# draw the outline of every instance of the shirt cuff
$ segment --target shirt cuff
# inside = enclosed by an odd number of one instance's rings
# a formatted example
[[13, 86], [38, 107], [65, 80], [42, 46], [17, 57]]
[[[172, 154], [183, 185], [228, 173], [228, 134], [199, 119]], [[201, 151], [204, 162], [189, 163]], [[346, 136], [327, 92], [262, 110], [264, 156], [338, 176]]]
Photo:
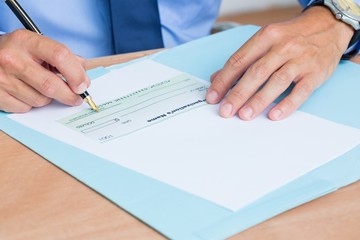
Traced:
[[360, 52], [360, 40], [359, 40], [356, 42], [345, 51], [344, 55], [351, 53], [350, 55], [353, 56], [358, 55]]

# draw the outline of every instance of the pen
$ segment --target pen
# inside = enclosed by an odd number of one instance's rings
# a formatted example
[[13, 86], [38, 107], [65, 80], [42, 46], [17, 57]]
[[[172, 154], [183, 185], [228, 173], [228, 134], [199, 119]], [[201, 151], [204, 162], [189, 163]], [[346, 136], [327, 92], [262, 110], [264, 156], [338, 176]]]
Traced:
[[[26, 29], [35, 32], [40, 35], [43, 35], [41, 31], [39, 29], [27, 14], [19, 4], [16, 0], [5, 0], [5, 2], [20, 21]], [[85, 93], [79, 94], [82, 99], [89, 104], [90, 107], [98, 112], [99, 112], [99, 109], [93, 101], [91, 97], [87, 91], [83, 92]]]

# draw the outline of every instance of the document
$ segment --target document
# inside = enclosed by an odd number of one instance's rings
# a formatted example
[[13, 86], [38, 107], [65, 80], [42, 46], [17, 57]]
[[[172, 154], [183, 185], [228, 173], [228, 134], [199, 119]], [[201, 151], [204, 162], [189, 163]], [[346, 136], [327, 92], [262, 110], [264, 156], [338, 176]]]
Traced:
[[218, 116], [218, 106], [209, 105], [204, 101], [208, 82], [150, 60], [143, 60], [123, 68], [115, 70], [93, 81], [90, 91], [101, 109], [100, 113], [92, 112], [86, 105], [70, 107], [54, 102], [46, 107], [35, 109], [25, 114], [9, 114], [9, 118], [60, 141], [155, 179], [233, 211], [240, 209], [282, 186], [316, 168], [342, 155], [360, 144], [360, 130], [339, 124], [299, 111], [283, 121], [269, 121], [264, 113], [253, 121], [243, 121], [236, 117], [225, 119]]
[[99, 105], [100, 112], [98, 112], [88, 109], [59, 120], [60, 123], [99, 142], [107, 142], [152, 125], [161, 121], [197, 107], [205, 105], [205, 101], [204, 95], [208, 89], [206, 84], [186, 74], [182, 74], [174, 78], [157, 83], [128, 94], [106, 102]]

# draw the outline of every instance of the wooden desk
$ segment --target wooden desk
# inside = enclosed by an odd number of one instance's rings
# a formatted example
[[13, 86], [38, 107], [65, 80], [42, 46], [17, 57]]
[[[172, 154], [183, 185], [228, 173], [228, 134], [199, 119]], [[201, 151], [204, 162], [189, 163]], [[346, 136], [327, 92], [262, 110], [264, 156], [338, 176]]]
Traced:
[[[165, 239], [161, 235], [124, 211], [103, 197], [64, 172], [4, 133], [0, 131], [0, 239]], [[240, 240], [247, 239], [258, 240], [283, 239], [308, 239], [325, 240], [352, 239], [360, 239], [360, 181], [347, 187], [282, 214], [237, 235], [232, 238]], [[88, 60], [87, 65], [88, 69], [100, 65], [106, 66], [150, 54], [159, 50]], [[360, 57], [356, 60], [360, 63]]]

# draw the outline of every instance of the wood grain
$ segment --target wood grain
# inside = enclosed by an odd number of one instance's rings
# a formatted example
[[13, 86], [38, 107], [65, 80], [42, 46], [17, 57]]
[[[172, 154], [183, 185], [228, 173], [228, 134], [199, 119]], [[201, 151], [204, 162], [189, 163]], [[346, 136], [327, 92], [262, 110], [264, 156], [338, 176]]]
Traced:
[[116, 64], [130, 61], [139, 58], [151, 55], [162, 50], [163, 49], [153, 49], [155, 50], [151, 50], [138, 52], [124, 54], [120, 54], [111, 56], [108, 56], [90, 59], [86, 61], [86, 66], [85, 64], [86, 69], [90, 69], [101, 66], [103, 67], [107, 67]]
[[218, 18], [217, 22], [234, 22], [245, 25], [248, 24], [262, 26], [266, 25], [270, 23], [285, 21], [301, 13], [302, 8], [298, 6], [293, 7], [279, 8], [267, 9], [262, 11], [252, 12], [240, 14], [224, 16]]

